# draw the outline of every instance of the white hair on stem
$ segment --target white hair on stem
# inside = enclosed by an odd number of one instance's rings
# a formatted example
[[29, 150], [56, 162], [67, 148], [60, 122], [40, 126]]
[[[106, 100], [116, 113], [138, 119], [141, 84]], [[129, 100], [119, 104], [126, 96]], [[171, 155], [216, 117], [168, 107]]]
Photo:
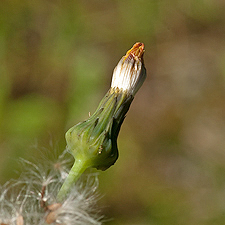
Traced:
[[58, 158], [54, 164], [54, 162], [46, 161], [39, 165], [23, 159], [20, 159], [25, 170], [18, 180], [12, 180], [8, 182], [0, 188], [0, 224], [11, 225], [39, 225], [52, 224], [79, 225], [83, 224], [92, 225], [101, 225], [103, 217], [100, 213], [96, 206], [97, 201], [99, 197], [96, 191], [98, 184], [98, 179], [96, 174], [90, 174], [86, 176], [84, 180], [80, 180], [73, 186], [71, 191], [65, 199], [59, 203], [56, 199], [57, 193], [65, 178], [65, 173], [67, 174], [69, 169], [66, 166], [67, 161], [65, 158], [65, 150]]

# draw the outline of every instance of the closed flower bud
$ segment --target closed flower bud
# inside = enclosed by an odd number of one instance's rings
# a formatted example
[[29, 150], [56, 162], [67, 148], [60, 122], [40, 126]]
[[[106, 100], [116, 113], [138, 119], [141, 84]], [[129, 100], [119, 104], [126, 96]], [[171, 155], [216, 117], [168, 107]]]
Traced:
[[136, 43], [119, 62], [114, 71], [110, 90], [107, 93], [100, 103], [95, 113], [86, 120], [69, 129], [66, 134], [67, 147], [75, 159], [75, 163], [60, 191], [59, 195], [60, 197], [66, 193], [68, 188], [81, 174], [86, 168], [91, 167], [104, 170], [114, 164], [118, 157], [117, 139], [120, 128], [132, 101], [136, 93], [144, 81], [146, 74], [145, 68], [143, 62], [144, 45], [141, 43]]
[[143, 83], [146, 77], [146, 71], [143, 62], [144, 44], [138, 42], [133, 46], [119, 62], [117, 66], [115, 67], [112, 80], [111, 87], [120, 89], [120, 91], [125, 91], [129, 94], [134, 96], [139, 89]]

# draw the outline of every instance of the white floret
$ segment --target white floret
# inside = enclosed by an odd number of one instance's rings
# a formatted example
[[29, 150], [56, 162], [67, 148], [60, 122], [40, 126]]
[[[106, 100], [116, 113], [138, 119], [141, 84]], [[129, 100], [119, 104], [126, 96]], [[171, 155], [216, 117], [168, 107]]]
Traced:
[[128, 93], [129, 94], [134, 96], [141, 86], [145, 79], [146, 75], [145, 69], [143, 65], [143, 64], [139, 58], [134, 58], [134, 57], [130, 55], [129, 57], [123, 57], [115, 68], [113, 74], [111, 85], [111, 88], [118, 88], [122, 91], [127, 91]]

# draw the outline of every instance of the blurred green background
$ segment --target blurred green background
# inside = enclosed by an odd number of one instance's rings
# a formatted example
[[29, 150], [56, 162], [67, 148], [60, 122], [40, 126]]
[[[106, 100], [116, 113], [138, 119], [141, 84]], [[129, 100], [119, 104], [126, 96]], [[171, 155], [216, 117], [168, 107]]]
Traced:
[[20, 156], [28, 160], [41, 154], [48, 149], [57, 155], [65, 149], [64, 133], [72, 126], [88, 117], [88, 112], [93, 113], [99, 102], [109, 88], [113, 69], [119, 60], [135, 42], [140, 41], [145, 43], [145, 63], [148, 76], [143, 86], [137, 94], [121, 130], [118, 141], [120, 156], [115, 165], [105, 172], [100, 172], [99, 192], [105, 196], [99, 201], [110, 225], [149, 225], [167, 224], [180, 225], [225, 224], [225, 42], [225, 2], [221, 0], [163, 0], [159, 1], [151, 0], [130, 1], [126, 0], [84, 0], [80, 1], [34, 0], [1, 0], [0, 5], [0, 184], [19, 176], [19, 166], [17, 162]]

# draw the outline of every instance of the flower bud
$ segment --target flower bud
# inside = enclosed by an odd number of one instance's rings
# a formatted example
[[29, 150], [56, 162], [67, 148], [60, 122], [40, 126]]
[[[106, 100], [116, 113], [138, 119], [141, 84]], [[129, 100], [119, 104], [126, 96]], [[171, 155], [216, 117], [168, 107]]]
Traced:
[[133, 46], [119, 62], [117, 66], [115, 67], [112, 80], [111, 87], [120, 89], [122, 91], [127, 91], [128, 93], [129, 94], [134, 96], [139, 89], [143, 83], [146, 77], [146, 71], [143, 62], [144, 44], [138, 42]]
[[100, 103], [95, 113], [86, 120], [69, 129], [66, 134], [67, 147], [75, 159], [75, 163], [68, 176], [68, 177], [63, 186], [60, 195], [61, 196], [62, 192], [66, 192], [66, 186], [71, 185], [84, 170], [89, 167], [105, 170], [115, 163], [118, 157], [117, 139], [120, 128], [132, 101], [136, 93], [144, 81], [146, 75], [146, 71], [143, 62], [144, 45], [141, 43], [136, 43], [119, 62], [114, 71], [110, 90], [107, 93]]

